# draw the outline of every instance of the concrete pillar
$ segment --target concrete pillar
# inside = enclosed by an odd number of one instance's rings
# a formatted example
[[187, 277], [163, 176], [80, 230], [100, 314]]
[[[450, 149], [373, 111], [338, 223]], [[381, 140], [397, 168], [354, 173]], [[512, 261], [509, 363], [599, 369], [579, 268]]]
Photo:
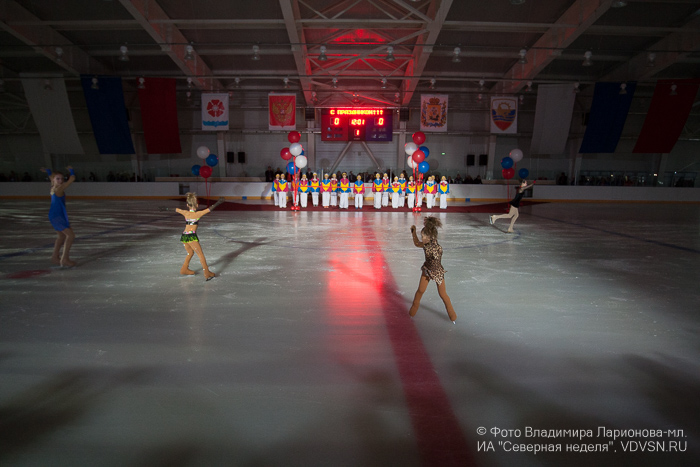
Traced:
[[316, 167], [315, 140], [315, 135], [313, 130], [315, 126], [315, 120], [310, 120], [306, 122], [307, 124], [307, 141], [304, 147], [305, 151], [305, 155], [307, 158], [307, 167], [311, 167], [312, 171], [320, 174], [320, 168]]
[[225, 132], [219, 130], [216, 135], [217, 137], [217, 155], [219, 159], [218, 167], [219, 177], [226, 177], [226, 157], [225, 136]]
[[494, 173], [496, 163], [495, 165], [496, 149], [497, 139], [497, 135], [489, 135], [488, 152], [488, 158], [486, 172], [486, 179], [490, 180], [496, 178], [498, 174]]
[[397, 173], [401, 171], [405, 165], [407, 157], [408, 157], [405, 152], [406, 138], [406, 132], [407, 122], [401, 121], [399, 123], [399, 130], [398, 141], [396, 165], [397, 169]]

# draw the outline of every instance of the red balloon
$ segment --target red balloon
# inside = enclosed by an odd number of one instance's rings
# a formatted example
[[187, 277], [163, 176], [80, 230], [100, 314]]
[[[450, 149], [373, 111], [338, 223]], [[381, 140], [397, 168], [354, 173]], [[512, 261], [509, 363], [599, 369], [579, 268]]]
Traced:
[[[514, 177], [515, 173], [515, 170], [512, 168], [508, 168], [510, 169], [503, 169], [502, 171], [502, 177], [508, 180]], [[200, 172], [201, 174], [201, 170], [200, 168]]]
[[425, 153], [421, 150], [420, 149], [415, 151], [414, 152], [412, 156], [414, 161], [417, 163], [423, 162], [425, 158]]
[[290, 143], [296, 143], [300, 141], [301, 137], [300, 133], [297, 131], [291, 131], [288, 135], [288, 139]]
[[292, 158], [292, 155], [288, 147], [282, 149], [280, 154], [283, 160], [288, 160]]
[[419, 131], [419, 132], [414, 133], [412, 136], [413, 142], [418, 145], [420, 145], [424, 143], [426, 139], [426, 137], [424, 133]]
[[199, 173], [205, 180], [209, 178], [212, 174], [212, 168], [208, 166], [203, 166], [202, 168], [201, 166]]

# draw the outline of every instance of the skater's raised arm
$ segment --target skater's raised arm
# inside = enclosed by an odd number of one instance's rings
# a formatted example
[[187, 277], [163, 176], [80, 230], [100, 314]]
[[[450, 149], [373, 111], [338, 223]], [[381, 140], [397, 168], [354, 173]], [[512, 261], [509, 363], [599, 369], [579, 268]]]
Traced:
[[208, 209], [210, 212], [215, 210], [216, 208], [217, 207], [225, 201], [225, 199], [224, 197], [220, 197], [215, 204], [208, 208]]
[[413, 237], [413, 241], [415, 246], [421, 248], [423, 248], [424, 244], [419, 240], [416, 234], [416, 226], [414, 225], [412, 225], [410, 229]]

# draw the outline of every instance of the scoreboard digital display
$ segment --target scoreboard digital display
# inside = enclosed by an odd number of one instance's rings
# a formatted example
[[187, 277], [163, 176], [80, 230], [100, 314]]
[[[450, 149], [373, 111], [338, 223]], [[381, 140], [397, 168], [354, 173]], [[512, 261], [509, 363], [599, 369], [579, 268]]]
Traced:
[[321, 141], [354, 141], [387, 142], [392, 141], [393, 123], [393, 113], [391, 109], [371, 108], [326, 108], [321, 111]]

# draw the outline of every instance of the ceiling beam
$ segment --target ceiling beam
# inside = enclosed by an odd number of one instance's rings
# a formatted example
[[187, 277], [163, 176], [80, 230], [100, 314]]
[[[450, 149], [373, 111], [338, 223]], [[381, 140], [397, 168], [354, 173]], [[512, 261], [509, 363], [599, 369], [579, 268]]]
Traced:
[[[303, 30], [298, 24], [300, 17], [299, 6], [297, 0], [279, 0], [280, 7], [282, 12], [290, 42], [291, 50], [293, 54], [299, 76], [306, 76], [311, 75], [311, 65], [308, 59], [308, 53]], [[312, 84], [308, 78], [300, 78], [300, 85], [303, 92], [306, 106], [309, 106], [313, 102], [312, 89]]]
[[527, 81], [531, 81], [548, 65], [560, 55], [562, 50], [566, 48], [591, 27], [592, 24], [611, 8], [612, 0], [576, 0], [555, 23], [559, 25], [575, 25], [567, 27], [553, 27], [541, 36], [526, 54], [527, 64], [516, 63], [503, 77], [515, 80], [504, 85], [501, 91], [506, 94], [513, 94], [520, 90]]
[[[10, 34], [27, 45], [32, 47], [36, 53], [49, 59], [72, 75], [89, 74], [105, 74], [109, 72], [104, 66], [70, 41], [50, 27], [41, 25], [41, 20], [13, 0], [2, 0], [0, 4], [0, 29]], [[26, 26], [12, 23], [30, 22], [38, 26]], [[62, 55], [57, 52], [57, 48], [61, 49]]]
[[193, 52], [194, 60], [185, 60], [186, 48], [189, 42], [176, 26], [168, 23], [160, 23], [156, 21], [170, 19], [166, 13], [155, 0], [118, 0], [122, 5], [151, 37], [182, 71], [186, 76], [191, 77], [193, 85], [200, 89], [209, 91], [224, 90], [225, 88], [219, 81], [212, 78], [213, 73], [196, 51]]

